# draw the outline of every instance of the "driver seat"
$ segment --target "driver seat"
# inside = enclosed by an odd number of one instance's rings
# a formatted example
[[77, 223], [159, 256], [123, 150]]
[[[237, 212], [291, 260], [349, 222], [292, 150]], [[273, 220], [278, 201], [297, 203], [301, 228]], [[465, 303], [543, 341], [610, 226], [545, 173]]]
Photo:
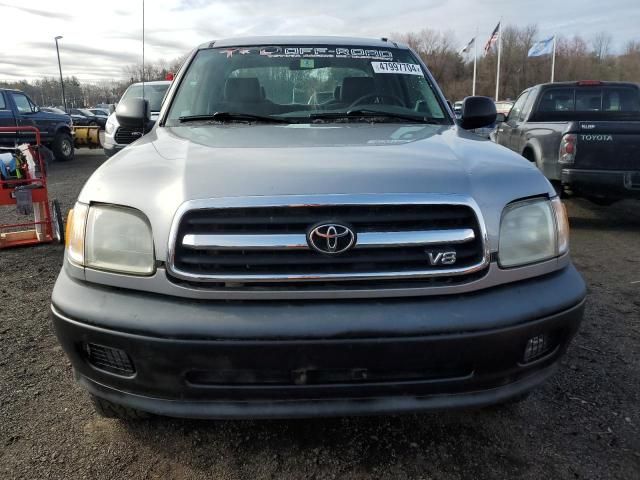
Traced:
[[374, 78], [370, 77], [344, 77], [340, 94], [342, 103], [350, 105], [359, 98], [377, 93]]

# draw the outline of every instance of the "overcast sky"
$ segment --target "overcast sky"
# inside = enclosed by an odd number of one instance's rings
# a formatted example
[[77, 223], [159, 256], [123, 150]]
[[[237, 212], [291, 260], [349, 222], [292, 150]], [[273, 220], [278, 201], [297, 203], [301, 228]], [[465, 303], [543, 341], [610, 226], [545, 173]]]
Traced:
[[[472, 38], [478, 27], [480, 43], [484, 43], [500, 18], [507, 24], [538, 24], [541, 37], [557, 34], [591, 36], [605, 30], [613, 36], [613, 49], [620, 50], [628, 40], [640, 40], [640, 0], [348, 0], [146, 0], [146, 58], [152, 60], [176, 58], [200, 43], [217, 38], [236, 36], [279, 34], [341, 35], [377, 37], [429, 28], [453, 31], [460, 46]], [[54, 37], [63, 34], [60, 44], [63, 73], [88, 81], [123, 76], [123, 66], [141, 61], [142, 0], [0, 0], [0, 81], [58, 75]]]

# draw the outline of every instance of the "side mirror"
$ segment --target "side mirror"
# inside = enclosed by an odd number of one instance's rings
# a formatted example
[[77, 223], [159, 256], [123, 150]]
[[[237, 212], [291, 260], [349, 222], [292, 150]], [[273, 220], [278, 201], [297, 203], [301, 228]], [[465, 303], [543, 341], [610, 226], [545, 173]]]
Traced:
[[460, 126], [464, 129], [468, 130], [492, 125], [496, 120], [497, 113], [493, 100], [487, 97], [476, 96], [474, 97], [468, 97], [463, 100], [461, 111]]
[[503, 113], [497, 113], [496, 118], [496, 123], [502, 123], [506, 121], [506, 115]]
[[115, 111], [116, 107], [116, 105], [112, 104], [111, 103], [108, 107], [109, 114], [111, 114]]
[[119, 103], [116, 109], [116, 117], [120, 125], [127, 128], [139, 128], [147, 125], [147, 123], [150, 119], [149, 102], [142, 98], [131, 98]]

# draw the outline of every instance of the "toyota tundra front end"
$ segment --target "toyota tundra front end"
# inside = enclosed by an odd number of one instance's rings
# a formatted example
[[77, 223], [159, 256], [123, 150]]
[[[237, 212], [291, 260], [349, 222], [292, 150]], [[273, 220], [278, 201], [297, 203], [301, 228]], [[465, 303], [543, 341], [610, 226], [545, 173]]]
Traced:
[[[133, 418], [146, 413], [195, 418], [301, 417], [391, 413], [482, 406], [520, 398], [551, 375], [580, 325], [586, 288], [569, 257], [569, 232], [565, 209], [548, 181], [528, 161], [467, 131], [495, 121], [495, 108], [489, 98], [466, 98], [458, 124], [426, 66], [410, 48], [390, 41], [323, 37], [262, 37], [209, 42], [194, 51], [171, 86], [154, 130], [101, 166], [85, 185], [69, 218], [65, 261], [52, 295], [52, 314], [56, 333], [72, 363], [79, 382], [89, 391], [100, 414]], [[118, 123], [138, 125], [150, 114], [143, 98], [119, 104]]]

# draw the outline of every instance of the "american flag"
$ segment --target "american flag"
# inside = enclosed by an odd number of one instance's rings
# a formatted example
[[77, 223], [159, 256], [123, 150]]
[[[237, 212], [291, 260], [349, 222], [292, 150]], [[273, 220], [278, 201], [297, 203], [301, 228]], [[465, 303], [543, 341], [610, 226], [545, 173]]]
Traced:
[[491, 36], [487, 42], [484, 48], [485, 55], [486, 54], [488, 54], [491, 49], [498, 39], [500, 34], [500, 21], [495, 28]]

